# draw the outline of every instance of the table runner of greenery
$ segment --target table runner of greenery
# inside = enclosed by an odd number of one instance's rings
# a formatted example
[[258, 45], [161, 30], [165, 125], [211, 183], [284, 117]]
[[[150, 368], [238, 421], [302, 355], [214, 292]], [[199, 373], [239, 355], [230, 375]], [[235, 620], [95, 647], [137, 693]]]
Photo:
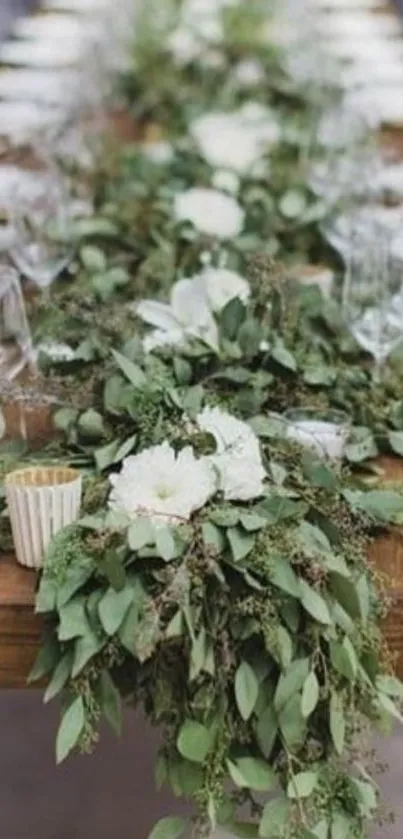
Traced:
[[[43, 390], [61, 402], [53, 420], [61, 436], [30, 458], [57, 458], [81, 465], [86, 474], [82, 519], [57, 535], [49, 549], [37, 596], [37, 611], [47, 616], [47, 632], [32, 678], [49, 677], [45, 701], [62, 696], [62, 718], [57, 737], [57, 761], [63, 760], [75, 746], [89, 752], [96, 743], [102, 717], [121, 732], [123, 703], [139, 705], [165, 738], [156, 766], [157, 782], [197, 804], [194, 837], [207, 837], [219, 823], [236, 835], [296, 839], [365, 838], [379, 805], [365, 734], [398, 718], [403, 689], [392, 672], [379, 627], [387, 606], [383, 582], [366, 561], [369, 545], [389, 524], [402, 522], [403, 498], [393, 489], [370, 488], [362, 481], [363, 462], [381, 452], [403, 453], [403, 406], [398, 353], [382, 385], [373, 386], [369, 362], [345, 330], [336, 298], [326, 300], [317, 286], [302, 287], [292, 278], [294, 266], [323, 261], [339, 273], [342, 267], [323, 241], [318, 227], [325, 211], [306, 185], [303, 161], [312, 118], [311, 91], [299, 90], [284, 71], [281, 52], [263, 32], [262, 3], [216, 4], [214, 15], [223, 26], [221, 42], [188, 57], [170, 47], [181, 30], [168, 16], [163, 25], [148, 2], [135, 33], [132, 66], [120, 79], [119, 96], [137, 122], [162, 128], [161, 143], [106, 149], [94, 176], [95, 214], [76, 223], [77, 261], [47, 299], [32, 298], [29, 305], [36, 343], [42, 342]], [[300, 406], [347, 409], [354, 424], [343, 467], [338, 471], [314, 453], [284, 439], [283, 410]], [[257, 157], [252, 168], [237, 148], [217, 142], [202, 150], [195, 119], [225, 110], [262, 132], [251, 153], [250, 128], [244, 151]], [[151, 839], [176, 839], [192, 830], [186, 820], [167, 816], [153, 830]], [[15, 455], [3, 444], [3, 470], [7, 472]]]

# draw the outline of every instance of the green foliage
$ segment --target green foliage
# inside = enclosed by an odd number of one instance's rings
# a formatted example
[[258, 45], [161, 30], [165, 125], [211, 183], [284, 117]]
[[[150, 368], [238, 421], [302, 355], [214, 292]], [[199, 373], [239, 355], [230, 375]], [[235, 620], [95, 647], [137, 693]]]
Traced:
[[[97, 216], [78, 222], [79, 259], [76, 274], [57, 287], [49, 305], [30, 303], [36, 338], [64, 339], [73, 347], [73, 359], [45, 370], [46, 385], [66, 403], [55, 413], [59, 456], [88, 468], [82, 521], [58, 534], [49, 547], [35, 607], [49, 618], [46, 638], [31, 677], [49, 679], [45, 699], [62, 698], [62, 719], [57, 738], [57, 760], [62, 761], [76, 747], [86, 752], [95, 745], [102, 717], [120, 734], [123, 703], [137, 704], [166, 735], [158, 762], [158, 780], [195, 803], [201, 816], [199, 835], [203, 838], [217, 821], [242, 836], [278, 839], [362, 839], [378, 802], [365, 765], [351, 773], [355, 728], [361, 717], [373, 724], [399, 719], [403, 688], [383, 663], [379, 627], [385, 602], [365, 557], [374, 534], [403, 518], [403, 502], [399, 491], [365, 487], [355, 476], [362, 463], [380, 452], [403, 453], [403, 410], [398, 358], [382, 386], [374, 389], [366, 359], [345, 333], [337, 305], [325, 301], [316, 289], [302, 289], [290, 277], [298, 263], [333, 258], [324, 248], [318, 227], [323, 211], [302, 181], [298, 166], [310, 117], [304, 99], [286, 78], [275, 51], [257, 42], [263, 9], [259, 0], [224, 10], [223, 68], [177, 67], [165, 47], [177, 17], [175, 3], [161, 20], [159, 2], [139, 4], [132, 70], [120, 82], [135, 117], [163, 124], [175, 147], [172, 162], [156, 166], [140, 148], [123, 149], [98, 175]], [[243, 177], [239, 192], [246, 215], [245, 232], [230, 243], [213, 243], [213, 259], [248, 277], [252, 289], [249, 301], [231, 300], [216, 317], [219, 342], [215, 350], [196, 340], [146, 356], [132, 304], [144, 295], [167, 301], [173, 280], [200, 272], [201, 259], [212, 243], [173, 222], [172, 203], [179, 188], [211, 183], [212, 173], [185, 136], [191, 118], [210, 109], [239, 107], [246, 95], [230, 79], [238, 59], [258, 57], [266, 77], [257, 97], [282, 117], [284, 141], [272, 154], [270, 181]], [[108, 477], [126, 457], [167, 440], [178, 450], [190, 444], [198, 454], [211, 454], [212, 439], [196, 430], [194, 418], [204, 405], [218, 406], [247, 421], [257, 434], [267, 474], [264, 493], [258, 502], [212, 501], [185, 523], [157, 523], [107, 511]], [[284, 438], [283, 410], [303, 406], [348, 410], [353, 427], [345, 465], [340, 471]], [[179, 839], [189, 831], [185, 820], [167, 817], [157, 824], [148, 839]], [[251, 823], [237, 822], [237, 809], [250, 804]], [[273, 253], [286, 265], [280, 269], [272, 262]]]

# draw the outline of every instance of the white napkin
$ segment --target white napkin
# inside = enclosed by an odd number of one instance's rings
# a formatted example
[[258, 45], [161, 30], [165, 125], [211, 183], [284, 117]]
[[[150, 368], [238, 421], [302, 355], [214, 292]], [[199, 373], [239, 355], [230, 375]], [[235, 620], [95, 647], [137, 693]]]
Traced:
[[101, 9], [108, 5], [112, 5], [113, 0], [45, 0], [42, 5], [43, 10], [50, 9], [66, 11], [83, 12], [90, 10], [96, 10]]
[[387, 0], [310, 0], [312, 5], [319, 6], [324, 8], [348, 10], [361, 9], [372, 9], [387, 5]]
[[31, 138], [32, 132], [38, 131], [49, 123], [54, 119], [54, 109], [30, 102], [9, 102], [4, 101], [0, 103], [0, 136], [7, 137], [15, 142], [23, 142]]
[[386, 124], [399, 126], [403, 124], [403, 87], [400, 85], [388, 85], [384, 84], [360, 89], [354, 92], [350, 99], [351, 105], [363, 113], [376, 113], [381, 123]]
[[403, 85], [403, 60], [398, 60], [392, 59], [388, 62], [383, 62], [379, 63], [374, 61], [362, 60], [352, 62], [350, 66], [345, 67], [342, 72], [342, 83], [345, 88], [363, 87], [367, 87], [371, 85]]
[[392, 60], [399, 61], [403, 58], [403, 41], [396, 39], [385, 39], [369, 36], [364, 39], [358, 38], [350, 38], [346, 36], [345, 38], [329, 38], [326, 42], [326, 49], [330, 52], [342, 58], [359, 61], [364, 60], [375, 63], [387, 63]]
[[47, 68], [50, 67], [65, 67], [70, 66], [78, 62], [82, 54], [83, 45], [81, 39], [64, 41], [62, 49], [59, 40], [48, 40], [28, 42], [26, 41], [10, 41], [0, 46], [0, 63], [12, 65], [39, 67]]
[[76, 83], [76, 75], [74, 71], [62, 69], [54, 70], [17, 68], [0, 72], [0, 98], [40, 102], [47, 104], [60, 104], [64, 101]]
[[320, 30], [327, 38], [332, 38], [365, 39], [369, 37], [382, 38], [388, 38], [403, 35], [403, 28], [397, 16], [385, 14], [379, 14], [375, 15], [370, 12], [351, 11], [348, 12], [321, 14], [318, 19], [317, 25]]
[[71, 14], [65, 14], [59, 13], [35, 16], [30, 16], [22, 17], [17, 20], [13, 28], [13, 35], [20, 38], [39, 39], [75, 39], [90, 35], [97, 30], [96, 22], [90, 19]]

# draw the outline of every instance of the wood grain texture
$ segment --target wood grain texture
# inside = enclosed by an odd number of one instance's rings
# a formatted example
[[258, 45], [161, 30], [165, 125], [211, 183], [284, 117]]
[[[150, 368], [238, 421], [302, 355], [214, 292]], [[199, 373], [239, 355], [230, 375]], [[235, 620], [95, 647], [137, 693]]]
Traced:
[[[385, 535], [376, 540], [371, 547], [369, 553], [369, 561], [385, 576], [387, 589], [391, 599], [391, 607], [384, 628], [386, 641], [393, 658], [396, 671], [403, 680], [403, 528], [395, 528]], [[403, 460], [390, 457], [382, 457], [379, 462], [382, 469], [382, 483], [388, 485], [388, 481], [395, 486], [401, 482], [403, 489]]]
[[25, 688], [28, 675], [34, 662], [39, 646], [42, 628], [42, 619], [34, 613], [34, 607], [36, 580], [36, 573], [23, 568], [17, 564], [15, 557], [2, 555], [0, 559], [0, 688]]
[[[35, 590], [37, 578], [35, 572], [27, 570], [18, 565], [14, 557], [2, 555], [0, 559], [0, 688], [24, 688], [38, 649], [43, 625], [42, 619], [34, 613]], [[403, 679], [403, 529], [397, 529], [376, 540], [370, 548], [369, 560], [385, 576], [392, 603], [391, 609], [384, 628], [386, 641], [394, 659], [397, 672]], [[383, 469], [383, 480], [397, 482], [401, 480], [403, 485], [403, 461], [391, 458], [381, 458], [380, 463]]]

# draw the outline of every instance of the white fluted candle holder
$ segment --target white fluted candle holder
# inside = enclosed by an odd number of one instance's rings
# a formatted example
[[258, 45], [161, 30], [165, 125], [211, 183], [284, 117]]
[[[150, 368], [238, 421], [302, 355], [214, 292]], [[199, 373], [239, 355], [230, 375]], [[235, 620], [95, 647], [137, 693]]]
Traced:
[[6, 495], [11, 522], [14, 545], [18, 562], [27, 568], [38, 569], [42, 567], [47, 546], [58, 531], [75, 521], [79, 517], [82, 491], [82, 476], [78, 471], [65, 467], [37, 467], [22, 469], [8, 474], [5, 483]]

